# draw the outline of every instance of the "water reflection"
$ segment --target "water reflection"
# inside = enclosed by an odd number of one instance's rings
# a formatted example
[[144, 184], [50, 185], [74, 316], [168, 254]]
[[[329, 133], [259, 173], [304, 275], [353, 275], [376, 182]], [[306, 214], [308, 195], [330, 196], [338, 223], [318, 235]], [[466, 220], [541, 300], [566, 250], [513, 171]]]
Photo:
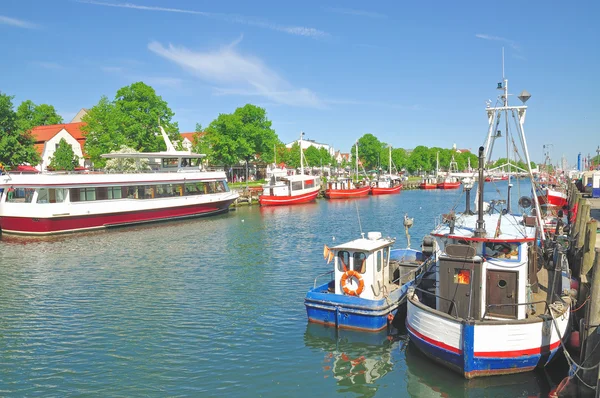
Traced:
[[318, 350], [324, 355], [321, 365], [324, 378], [333, 377], [336, 381], [339, 393], [353, 393], [360, 396], [371, 397], [375, 395], [380, 385], [378, 380], [393, 370], [394, 362], [392, 356], [392, 352], [398, 345], [399, 334], [390, 334], [386, 331], [375, 333], [367, 333], [326, 327], [309, 323], [304, 334], [305, 345], [310, 348]]
[[463, 397], [467, 398], [484, 397], [547, 397], [550, 389], [547, 379], [542, 371], [538, 371], [504, 376], [482, 377], [469, 380], [464, 379], [456, 373], [434, 363], [422, 354], [411, 344], [405, 345], [407, 391], [411, 397]]

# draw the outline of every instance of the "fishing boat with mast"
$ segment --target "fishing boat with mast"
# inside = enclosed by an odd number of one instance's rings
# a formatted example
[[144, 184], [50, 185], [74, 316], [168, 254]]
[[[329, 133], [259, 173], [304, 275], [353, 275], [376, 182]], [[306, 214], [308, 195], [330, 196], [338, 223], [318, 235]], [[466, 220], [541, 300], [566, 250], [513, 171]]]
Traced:
[[377, 179], [371, 183], [371, 195], [377, 195], [396, 194], [400, 192], [402, 188], [401, 177], [398, 175], [392, 173], [393, 167], [392, 157], [391, 155], [392, 149], [389, 145], [389, 153], [388, 174], [379, 175]]
[[302, 148], [302, 139], [305, 132], [302, 132], [299, 139], [300, 149], [300, 174], [280, 176], [273, 175], [268, 183], [263, 186], [262, 195], [259, 196], [259, 204], [262, 206], [275, 206], [299, 204], [311, 202], [315, 200], [319, 193], [321, 185], [321, 181], [319, 176], [305, 175], [304, 170], [304, 156]]
[[327, 182], [327, 187], [325, 191], [325, 197], [328, 199], [345, 199], [363, 197], [368, 196], [371, 190], [371, 186], [367, 183], [366, 178], [361, 182], [358, 181], [358, 162], [359, 164], [358, 155], [358, 143], [357, 141], [355, 148], [356, 161], [355, 174], [356, 181], [349, 177], [337, 177], [337, 178]]
[[[492, 135], [503, 116], [506, 122], [506, 139], [521, 143], [523, 154], [527, 164], [529, 177], [533, 188], [533, 176], [523, 127], [527, 108], [524, 103], [531, 97], [525, 90], [518, 97], [524, 105], [514, 106], [508, 104], [508, 80], [504, 78], [497, 86], [502, 92], [499, 106], [486, 108], [489, 126], [485, 147], [479, 147], [479, 162], [476, 213], [470, 211], [470, 191], [466, 188], [466, 210], [459, 214], [452, 212], [443, 216], [442, 221], [431, 233], [437, 242], [435, 287], [433, 291], [422, 284], [415, 285], [407, 294], [407, 313], [406, 324], [411, 342], [425, 355], [469, 379], [476, 377], [525, 372], [547, 364], [555, 355], [568, 335], [569, 329], [571, 298], [569, 294], [570, 275], [564, 249], [557, 243], [546, 239], [539, 203], [536, 196], [519, 200], [519, 206], [528, 207], [532, 204], [536, 212], [522, 208], [523, 214], [513, 213], [510, 197], [511, 184], [508, 184], [507, 199], [484, 202], [484, 159], [490, 158]], [[516, 132], [514, 138], [508, 130], [510, 120], [515, 120]]]
[[419, 183], [419, 188], [422, 189], [426, 190], [437, 189], [438, 180], [439, 176], [439, 153], [437, 153], [436, 156], [436, 166], [435, 175], [432, 175], [424, 176], [420, 184]]
[[25, 235], [47, 235], [101, 229], [113, 227], [213, 215], [226, 212], [239, 195], [229, 189], [225, 171], [205, 171], [201, 159], [206, 155], [176, 150], [163, 128], [158, 126], [167, 147], [167, 151], [148, 153], [114, 153], [102, 155], [103, 158], [122, 160], [134, 158], [138, 172], [116, 172], [68, 173], [49, 172], [33, 174], [12, 174], [8, 172], [0, 176], [0, 207], [0, 228], [3, 233]]
[[437, 189], [456, 189], [460, 188], [461, 183], [458, 177], [453, 174], [458, 173], [458, 169], [457, 164], [453, 155], [450, 162], [448, 171], [445, 176], [440, 176], [437, 183]]

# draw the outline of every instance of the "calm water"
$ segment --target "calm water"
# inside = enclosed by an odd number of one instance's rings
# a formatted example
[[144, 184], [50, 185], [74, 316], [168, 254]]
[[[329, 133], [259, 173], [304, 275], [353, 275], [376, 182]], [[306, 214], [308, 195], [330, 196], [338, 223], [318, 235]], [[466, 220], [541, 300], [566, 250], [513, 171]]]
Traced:
[[467, 381], [423, 358], [409, 343], [405, 331], [375, 334], [340, 331], [307, 323], [303, 300], [316, 275], [331, 269], [322, 259], [323, 244], [331, 245], [358, 237], [361, 231], [380, 231], [386, 236], [398, 237], [397, 248], [406, 244], [402, 221], [405, 211], [416, 220], [411, 232], [413, 248], [419, 246], [422, 236], [432, 229], [436, 215], [457, 204], [460, 211], [465, 207], [459, 191], [406, 191], [398, 195], [365, 198], [353, 201], [319, 201], [313, 204], [278, 208], [245, 207], [219, 217], [41, 239], [3, 237], [0, 243], [0, 396], [242, 396], [299, 397], [314, 396], [447, 397], [546, 396], [549, 388], [546, 376], [541, 373]]

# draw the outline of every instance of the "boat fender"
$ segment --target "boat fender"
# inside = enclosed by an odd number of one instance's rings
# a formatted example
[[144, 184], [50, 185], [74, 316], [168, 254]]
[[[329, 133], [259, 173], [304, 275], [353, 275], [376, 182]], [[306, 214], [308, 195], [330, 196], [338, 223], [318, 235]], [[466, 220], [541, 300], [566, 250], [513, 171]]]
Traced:
[[[359, 296], [362, 292], [364, 288], [364, 282], [361, 274], [356, 271], [352, 270], [348, 270], [342, 275], [341, 280], [341, 285], [343, 290], [345, 294], [353, 296]], [[348, 285], [348, 283], [351, 278], [355, 278], [358, 284], [357, 288], [353, 290]]]

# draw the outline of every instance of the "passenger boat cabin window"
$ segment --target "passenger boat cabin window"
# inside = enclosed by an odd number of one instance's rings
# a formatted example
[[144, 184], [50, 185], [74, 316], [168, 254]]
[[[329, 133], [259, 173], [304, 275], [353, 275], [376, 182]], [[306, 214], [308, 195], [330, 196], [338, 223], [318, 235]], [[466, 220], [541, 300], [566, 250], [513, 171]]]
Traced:
[[165, 168], [177, 168], [179, 165], [179, 159], [177, 158], [163, 158], [162, 161], [162, 167]]
[[33, 198], [33, 194], [35, 193], [35, 188], [19, 188], [9, 187], [6, 194], [6, 202], [13, 203], [31, 203]]
[[376, 252], [375, 262], [376, 261], [377, 272], [381, 272], [383, 260], [382, 262], [382, 251], [380, 250]]
[[364, 274], [366, 270], [366, 254], [362, 252], [355, 252], [353, 256], [353, 269], [356, 271]]
[[40, 188], [38, 191], [37, 203], [60, 203], [64, 202], [66, 194], [66, 190], [62, 188], [54, 189], [56, 188]]
[[515, 260], [519, 260], [519, 248], [520, 244], [512, 242], [486, 242], [485, 245], [484, 252], [485, 256], [489, 258], [493, 258]]

